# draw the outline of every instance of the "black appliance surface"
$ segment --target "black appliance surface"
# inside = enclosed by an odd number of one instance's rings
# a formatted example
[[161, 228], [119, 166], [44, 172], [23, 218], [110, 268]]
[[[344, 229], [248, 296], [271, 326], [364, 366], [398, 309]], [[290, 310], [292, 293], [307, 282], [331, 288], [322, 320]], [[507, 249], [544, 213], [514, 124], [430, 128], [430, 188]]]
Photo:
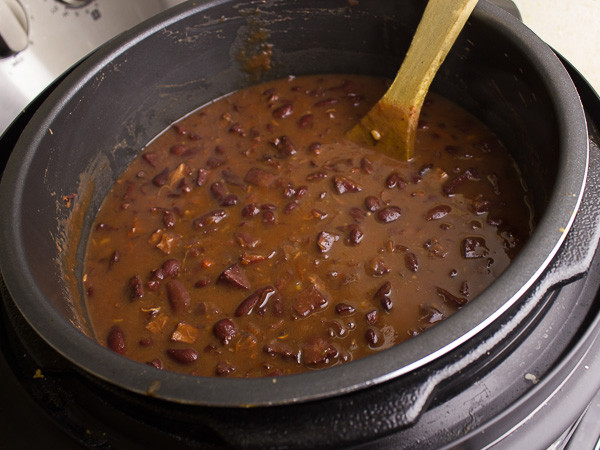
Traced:
[[[498, 330], [491, 330], [490, 340], [498, 333], [506, 337], [495, 344], [491, 355], [465, 367], [462, 376], [452, 378], [436, 392], [427, 408], [412, 426], [372, 443], [358, 444], [361, 448], [407, 448], [440, 447], [480, 448], [497, 442], [498, 448], [545, 448], [553, 444], [558, 448], [592, 449], [598, 440], [597, 399], [590, 401], [598, 390], [600, 365], [600, 255], [596, 254], [590, 261], [580, 257], [588, 266], [584, 274], [555, 289], [531, 310], [514, 310], [502, 325], [520, 324], [506, 336]], [[49, 348], [27, 325], [3, 288], [0, 309], [0, 436], [0, 448], [28, 448], [43, 445], [47, 448], [169, 448], [201, 448], [220, 447], [225, 441], [227, 432], [201, 427], [192, 429], [175, 415], [162, 416], [162, 411], [142, 408], [146, 400], [132, 396], [132, 402], [123, 404], [124, 394], [103, 386], [85, 375]], [[550, 270], [569, 272], [571, 268], [563, 253], [577, 251], [578, 241], [586, 251], [594, 253], [599, 233], [600, 163], [599, 137], [595, 128], [600, 128], [600, 100], [578, 73], [566, 63], [580, 92], [590, 123], [591, 148], [590, 173], [582, 216]], [[0, 149], [11, 148], [28, 118], [40, 102], [39, 97], [0, 139]], [[455, 363], [480, 350], [486, 343], [478, 342], [453, 354]], [[8, 154], [0, 158], [0, 170], [4, 167]], [[207, 411], [199, 409], [198, 417], [203, 417]], [[214, 414], [229, 414], [226, 409]]]

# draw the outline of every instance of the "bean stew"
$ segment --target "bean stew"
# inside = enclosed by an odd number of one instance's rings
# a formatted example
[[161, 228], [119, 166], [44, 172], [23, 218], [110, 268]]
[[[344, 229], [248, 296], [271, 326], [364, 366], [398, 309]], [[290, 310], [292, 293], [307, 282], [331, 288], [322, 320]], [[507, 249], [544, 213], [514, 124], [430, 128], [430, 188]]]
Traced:
[[386, 91], [385, 79], [350, 75], [314, 75], [277, 80], [242, 90], [209, 104], [181, 119], [147, 145], [116, 182], [96, 217], [88, 243], [83, 281], [88, 311], [98, 340], [113, 351], [156, 368], [204, 376], [260, 377], [290, 374], [337, 365], [384, 350], [427, 330], [470, 302], [502, 273], [533, 231], [533, 221], [524, 183], [511, 157], [492, 132], [464, 110], [435, 94], [429, 94], [421, 114], [414, 158], [405, 163], [345, 140], [344, 135]]

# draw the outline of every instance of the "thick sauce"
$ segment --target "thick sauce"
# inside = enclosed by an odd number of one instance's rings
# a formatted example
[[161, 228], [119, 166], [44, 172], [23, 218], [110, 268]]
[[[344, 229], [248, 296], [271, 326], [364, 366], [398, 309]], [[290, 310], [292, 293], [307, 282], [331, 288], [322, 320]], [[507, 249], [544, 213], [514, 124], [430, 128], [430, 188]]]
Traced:
[[89, 313], [99, 340], [114, 351], [159, 368], [205, 376], [276, 376], [336, 365], [386, 349], [426, 330], [469, 302], [502, 273], [531, 232], [531, 215], [521, 178], [511, 158], [491, 132], [469, 114], [436, 95], [429, 95], [421, 116], [414, 159], [404, 163], [344, 140], [344, 135], [385, 91], [384, 80], [357, 76], [328, 75], [290, 78], [248, 88], [215, 102], [179, 121], [149, 144], [116, 183], [99, 212], [88, 243], [84, 279]]

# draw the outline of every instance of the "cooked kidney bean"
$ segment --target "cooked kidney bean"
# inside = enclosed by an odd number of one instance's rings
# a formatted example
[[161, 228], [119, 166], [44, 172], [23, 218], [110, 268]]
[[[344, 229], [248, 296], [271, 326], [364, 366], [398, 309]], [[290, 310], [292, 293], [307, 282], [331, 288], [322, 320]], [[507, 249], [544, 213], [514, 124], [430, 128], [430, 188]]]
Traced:
[[373, 173], [374, 169], [371, 161], [367, 158], [363, 157], [360, 162], [360, 166], [363, 171], [364, 172], [369, 175]]
[[377, 211], [376, 216], [380, 222], [387, 223], [395, 221], [399, 219], [401, 215], [401, 209], [396, 206], [389, 206]]
[[193, 348], [177, 349], [172, 348], [166, 350], [166, 354], [174, 361], [180, 364], [184, 364], [186, 365], [194, 363], [198, 358], [198, 353]]
[[194, 228], [206, 231], [210, 231], [211, 227], [217, 224], [227, 217], [227, 213], [223, 210], [214, 210], [203, 215], [193, 220], [193, 224]]
[[461, 247], [462, 256], [467, 259], [478, 258], [484, 258], [489, 254], [489, 250], [486, 246], [485, 239], [479, 237], [475, 237], [471, 236], [463, 239]]
[[130, 279], [129, 285], [130, 289], [130, 299], [133, 300], [144, 297], [144, 293], [143, 284], [140, 276], [136, 275]]
[[294, 155], [296, 152], [296, 147], [290, 139], [289, 137], [284, 135], [274, 140], [274, 144], [279, 153], [283, 157], [288, 157]]
[[374, 347], [381, 345], [380, 341], [381, 339], [378, 332], [372, 328], [368, 328], [365, 333], [365, 338], [369, 346]]
[[460, 173], [460, 174], [451, 180], [448, 181], [443, 187], [443, 192], [447, 195], [454, 195], [458, 189], [464, 182], [469, 181], [479, 181], [479, 177], [477, 171], [473, 168], [469, 168]]
[[237, 328], [234, 322], [230, 318], [226, 318], [220, 320], [216, 322], [213, 328], [213, 333], [218, 340], [224, 345], [228, 344], [237, 334]]
[[259, 309], [264, 308], [267, 304], [270, 298], [276, 293], [275, 289], [271, 285], [263, 288], [259, 289], [246, 298], [235, 310], [235, 315], [238, 317], [251, 314], [255, 308]]
[[196, 181], [196, 185], [200, 187], [201, 186], [202, 186], [207, 182], [209, 174], [209, 171], [205, 169], [201, 168], [197, 170]]
[[286, 117], [290, 115], [294, 112], [293, 105], [289, 103], [288, 103], [281, 106], [273, 111], [273, 117], [281, 119]]
[[417, 257], [414, 253], [408, 251], [405, 255], [405, 264], [407, 269], [413, 272], [417, 271], [419, 266], [418, 262]]
[[365, 199], [364, 203], [367, 210], [371, 212], [375, 212], [381, 208], [381, 202], [378, 197], [372, 196], [367, 196]]
[[184, 313], [190, 309], [191, 302], [191, 298], [189, 293], [185, 287], [180, 281], [176, 280], [170, 280], [166, 285], [167, 292], [167, 296], [172, 310], [176, 313]]
[[297, 123], [300, 128], [306, 128], [312, 126], [314, 118], [313, 114], [305, 114], [299, 119]]
[[156, 368], [157, 369], [163, 369], [163, 365], [162, 361], [158, 358], [156, 358], [148, 362], [147, 363], [147, 364]]
[[165, 276], [170, 278], [174, 278], [178, 277], [181, 269], [181, 263], [176, 258], [172, 258], [165, 261], [161, 267], [162, 271], [164, 272]]
[[349, 193], [353, 193], [362, 191], [362, 187], [348, 177], [340, 176], [336, 176], [333, 180], [334, 187], [337, 193], [340, 194]]
[[164, 170], [157, 175], [152, 179], [153, 184], [158, 187], [161, 187], [165, 185], [168, 179], [169, 174], [169, 170], [170, 169], [166, 168]]
[[428, 221], [441, 219], [451, 212], [451, 207], [447, 205], [438, 205], [427, 211], [424, 218]]
[[340, 315], [344, 316], [353, 314], [355, 312], [355, 308], [353, 306], [346, 303], [337, 303], [335, 307], [336, 312]]
[[277, 376], [337, 365], [376, 353], [436, 325], [472, 300], [501, 273], [526, 241], [532, 221], [519, 175], [501, 144], [473, 118], [434, 94], [429, 94], [422, 111], [414, 157], [406, 163], [346, 140], [345, 134], [385, 92], [386, 82], [363, 77], [322, 75], [275, 81], [233, 94], [186, 117], [152, 141], [115, 184], [91, 228], [82, 283], [92, 323], [108, 348], [111, 327], [118, 324], [129, 345], [126, 356], [159, 368], [203, 376]]
[[350, 228], [348, 240], [350, 244], [351, 245], [355, 246], [359, 244], [362, 240], [364, 236], [363, 232], [361, 230], [358, 226], [354, 225], [350, 227]]
[[126, 347], [125, 336], [123, 330], [117, 325], [113, 325], [110, 329], [107, 338], [107, 344], [108, 348], [115, 352], [119, 354], [124, 355], [126, 351]]
[[226, 362], [222, 361], [221, 361], [219, 362], [218, 362], [215, 368], [215, 374], [218, 376], [227, 376], [235, 372], [236, 368], [232, 365]]

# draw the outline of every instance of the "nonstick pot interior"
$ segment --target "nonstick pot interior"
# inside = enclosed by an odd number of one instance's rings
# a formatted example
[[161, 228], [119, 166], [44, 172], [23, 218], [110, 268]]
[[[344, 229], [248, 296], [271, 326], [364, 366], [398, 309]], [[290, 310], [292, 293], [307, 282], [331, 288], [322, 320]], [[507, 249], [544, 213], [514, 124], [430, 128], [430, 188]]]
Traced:
[[[213, 99], [256, 82], [291, 75], [336, 72], [393, 76], [405, 53], [425, 2], [393, 0], [357, 3], [338, 0], [276, 0], [240, 2], [220, 1], [181, 4], [110, 42], [80, 64], [50, 96], [30, 122], [13, 151], [1, 184], [2, 229], [2, 272], [13, 299], [33, 328], [53, 347], [85, 371], [128, 390], [182, 403], [226, 406], [287, 404], [338, 395], [389, 380], [423, 365], [472, 338], [521, 298], [552, 258], [567, 233], [579, 204], [587, 170], [587, 132], [583, 111], [570, 77], [550, 49], [513, 17], [482, 0], [431, 87], [476, 114], [495, 131], [511, 151], [531, 191], [538, 226], [529, 243], [505, 273], [477, 299], [443, 323], [405, 343], [365, 359], [329, 369], [274, 379], [207, 379], [161, 371], [123, 358], [94, 342], [81, 300], [81, 259], [93, 217], [112, 184], [145, 143], [179, 117]], [[244, 57], [260, 51], [272, 54], [269, 70], [249, 73], [243, 69]], [[264, 42], [255, 42], [256, 35], [267, 36]], [[68, 242], [79, 242], [74, 251]]]

